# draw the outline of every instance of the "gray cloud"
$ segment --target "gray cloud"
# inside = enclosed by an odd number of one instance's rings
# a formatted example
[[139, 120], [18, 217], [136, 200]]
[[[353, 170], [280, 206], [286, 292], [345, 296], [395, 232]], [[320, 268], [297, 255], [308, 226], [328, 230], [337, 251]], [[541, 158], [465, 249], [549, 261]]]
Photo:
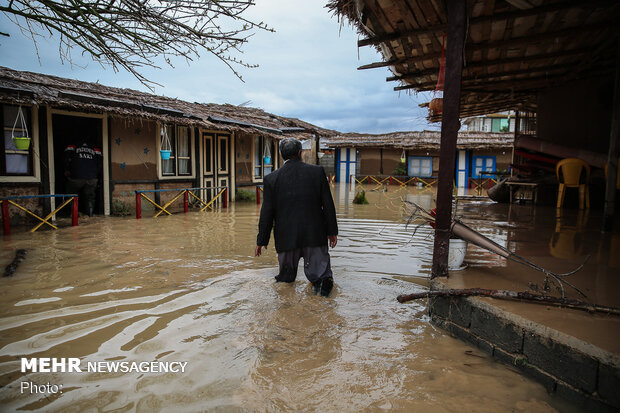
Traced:
[[[257, 31], [243, 47], [244, 53], [237, 56], [247, 62], [259, 64], [260, 68], [252, 69], [239, 68], [245, 83], [236, 78], [226, 66], [213, 56], [205, 55], [199, 60], [188, 65], [185, 61], [176, 61], [174, 70], [162, 64], [162, 70], [146, 69], [143, 74], [163, 87], [155, 87], [155, 93], [191, 101], [240, 104], [249, 100], [251, 105], [282, 116], [297, 117], [320, 126], [345, 132], [379, 133], [401, 130], [437, 129], [438, 125], [430, 125], [426, 120], [426, 110], [419, 108], [418, 104], [429, 99], [427, 95], [412, 96], [392, 91], [395, 83], [386, 83], [385, 78], [392, 74], [385, 68], [358, 72], [358, 65], [381, 60], [380, 55], [370, 48], [357, 48], [357, 34], [348, 26], [341, 26], [336, 18], [331, 17], [321, 2], [297, 0], [260, 0], [250, 10], [251, 18], [265, 22], [276, 29], [276, 33]], [[43, 40], [39, 43], [40, 65], [31, 42], [13, 30], [11, 39], [2, 39], [0, 46], [1, 64], [19, 70], [28, 70], [88, 81], [96, 81], [108, 85], [149, 91], [129, 74], [106, 69], [74, 52], [73, 57], [78, 66], [63, 65], [59, 63], [57, 42]], [[7, 27], [13, 26], [4, 17], [0, 17], [0, 25]]]

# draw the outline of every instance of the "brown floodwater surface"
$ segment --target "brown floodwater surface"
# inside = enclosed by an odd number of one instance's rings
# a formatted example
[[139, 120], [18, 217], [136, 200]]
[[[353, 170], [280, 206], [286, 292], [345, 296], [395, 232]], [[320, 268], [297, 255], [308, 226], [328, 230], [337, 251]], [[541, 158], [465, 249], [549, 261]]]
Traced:
[[[425, 302], [398, 304], [396, 295], [422, 289], [429, 276], [432, 256], [431, 228], [420, 227], [414, 236], [411, 227], [405, 228], [402, 199], [410, 199], [430, 207], [432, 193], [413, 189], [368, 190], [369, 205], [351, 205], [353, 194], [345, 187], [334, 187], [340, 231], [338, 246], [331, 253], [336, 285], [330, 299], [313, 295], [301, 266], [297, 281], [291, 285], [273, 282], [278, 263], [272, 245], [261, 258], [253, 258], [259, 207], [251, 203], [235, 203], [229, 209], [208, 213], [188, 213], [159, 218], [93, 218], [78, 226], [34, 233], [16, 233], [2, 242], [1, 263], [10, 263], [17, 248], [28, 249], [27, 257], [13, 277], [2, 279], [0, 313], [0, 405], [3, 411], [251, 411], [329, 411], [538, 412], [573, 411], [567, 404], [548, 395], [543, 387], [454, 338], [429, 323]], [[20, 373], [21, 357], [79, 357], [83, 362], [116, 361], [140, 362], [163, 361], [188, 362], [183, 373], [97, 372]], [[63, 385], [63, 394], [21, 392], [21, 382]], [[477, 255], [474, 260], [495, 265], [495, 258]]]

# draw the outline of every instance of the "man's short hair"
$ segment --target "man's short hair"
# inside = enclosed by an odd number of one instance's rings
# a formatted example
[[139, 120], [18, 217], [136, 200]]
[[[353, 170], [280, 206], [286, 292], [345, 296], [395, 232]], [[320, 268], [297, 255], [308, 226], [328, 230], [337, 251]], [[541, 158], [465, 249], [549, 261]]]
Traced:
[[285, 138], [279, 142], [279, 150], [282, 157], [285, 160], [298, 157], [299, 152], [302, 150], [302, 146], [301, 142], [297, 139], [293, 138]]

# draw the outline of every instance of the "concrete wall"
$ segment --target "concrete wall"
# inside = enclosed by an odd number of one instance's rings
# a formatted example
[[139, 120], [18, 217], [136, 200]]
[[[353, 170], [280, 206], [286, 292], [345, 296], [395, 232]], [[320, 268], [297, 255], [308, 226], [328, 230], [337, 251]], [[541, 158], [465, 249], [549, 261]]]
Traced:
[[387, 148], [383, 150], [383, 175], [393, 175], [395, 172], [395, 170], [400, 163], [401, 160], [402, 150], [394, 149], [389, 149]]
[[382, 169], [381, 158], [381, 149], [377, 148], [359, 148], [358, 150], [359, 174], [362, 175], [382, 175], [381, 167]]
[[157, 166], [159, 155], [157, 148], [157, 125], [154, 121], [113, 118], [110, 121], [110, 136], [111, 148], [110, 155], [111, 159], [110, 180], [157, 180]]
[[[39, 195], [40, 193], [40, 184], [34, 183], [2, 183], [0, 187], [0, 197], [22, 196]], [[9, 204], [9, 209], [10, 221], [12, 225], [34, 222], [40, 222], [16, 207]], [[27, 209], [41, 216], [44, 211], [43, 205], [47, 202], [49, 206], [49, 200], [35, 199], [24, 199], [22, 200], [14, 200], [14, 202]], [[69, 206], [64, 208], [70, 208]]]
[[596, 357], [570, 344], [571, 340], [563, 340], [562, 333], [551, 335], [535, 324], [522, 322], [519, 318], [503, 311], [476, 298], [438, 298], [429, 299], [429, 311], [433, 322], [454, 336], [472, 344], [489, 354], [499, 361], [509, 365], [543, 384], [548, 391], [566, 399], [584, 411], [611, 412], [620, 410], [620, 372], [606, 357]]
[[331, 150], [332, 151], [325, 151], [323, 156], [324, 157], [320, 158], [319, 164], [324, 168], [327, 175], [335, 175], [335, 151]]

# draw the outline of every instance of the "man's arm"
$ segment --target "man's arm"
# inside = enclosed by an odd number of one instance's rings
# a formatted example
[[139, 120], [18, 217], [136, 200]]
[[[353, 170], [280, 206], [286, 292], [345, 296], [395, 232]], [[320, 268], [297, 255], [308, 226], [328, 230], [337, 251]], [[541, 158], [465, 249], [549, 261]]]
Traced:
[[338, 230], [335, 207], [325, 172], [323, 168], [321, 168], [320, 178], [321, 180], [321, 189], [322, 207], [325, 215], [327, 228], [326, 228], [329, 241], [330, 241], [330, 246], [335, 247], [337, 240]]
[[259, 231], [257, 237], [257, 245], [255, 249], [255, 256], [261, 256], [261, 247], [266, 248], [268, 244], [273, 225], [275, 214], [275, 207], [273, 198], [274, 194], [271, 185], [266, 181], [264, 181], [263, 190], [263, 203], [261, 209], [259, 223]]

